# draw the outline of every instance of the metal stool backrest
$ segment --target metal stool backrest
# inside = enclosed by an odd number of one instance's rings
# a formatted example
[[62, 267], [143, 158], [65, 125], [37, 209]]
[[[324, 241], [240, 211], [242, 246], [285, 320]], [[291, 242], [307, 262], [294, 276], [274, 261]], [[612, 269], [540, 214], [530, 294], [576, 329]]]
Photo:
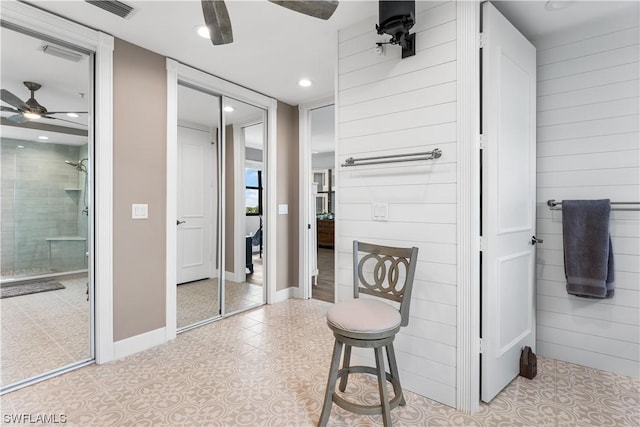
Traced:
[[[401, 248], [378, 245], [361, 242], [354, 240], [353, 244], [354, 298], [359, 298], [359, 293], [370, 295], [383, 298], [400, 303], [401, 326], [407, 326], [409, 319], [409, 311], [412, 289], [417, 261], [418, 247]], [[374, 283], [370, 283], [365, 276], [364, 266], [371, 260], [375, 261], [369, 275]], [[401, 266], [404, 266], [405, 280], [401, 280], [403, 270]], [[359, 253], [366, 253], [360, 258]]]

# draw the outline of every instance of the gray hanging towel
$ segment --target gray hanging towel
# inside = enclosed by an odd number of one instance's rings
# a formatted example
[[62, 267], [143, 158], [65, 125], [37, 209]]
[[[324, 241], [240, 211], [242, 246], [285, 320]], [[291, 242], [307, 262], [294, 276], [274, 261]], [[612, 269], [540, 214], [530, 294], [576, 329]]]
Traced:
[[614, 294], [614, 264], [611, 240], [609, 231], [610, 211], [610, 199], [600, 200], [563, 200], [562, 205], [565, 276], [567, 281], [566, 289], [569, 294], [591, 298], [611, 298]]

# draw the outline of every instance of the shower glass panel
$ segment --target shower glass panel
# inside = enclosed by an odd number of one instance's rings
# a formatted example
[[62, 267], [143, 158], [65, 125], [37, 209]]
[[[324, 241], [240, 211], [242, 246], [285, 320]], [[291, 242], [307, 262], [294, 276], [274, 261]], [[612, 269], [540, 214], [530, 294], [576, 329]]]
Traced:
[[220, 97], [179, 82], [178, 89], [177, 168], [177, 222], [176, 226], [177, 250], [177, 331], [185, 330], [221, 316], [220, 307], [219, 241], [219, 173], [221, 148], [219, 142], [221, 130]]
[[92, 331], [93, 327], [93, 293], [91, 276], [93, 211], [92, 206], [92, 159], [93, 153], [91, 109], [93, 104], [93, 55], [67, 46], [61, 47], [66, 53], [65, 58], [44, 53], [61, 50], [43, 48], [55, 44], [46, 35], [26, 34], [2, 26], [0, 30], [1, 58], [2, 118], [0, 132], [1, 183], [0, 308], [1, 316], [0, 349], [2, 361], [0, 390], [4, 391], [18, 387], [38, 378], [90, 362], [93, 357]]
[[230, 314], [264, 304], [266, 295], [264, 287], [266, 247], [264, 240], [264, 225], [266, 221], [265, 197], [266, 181], [265, 177], [266, 131], [266, 112], [262, 109], [231, 98], [224, 97], [225, 140], [225, 270], [224, 314]]

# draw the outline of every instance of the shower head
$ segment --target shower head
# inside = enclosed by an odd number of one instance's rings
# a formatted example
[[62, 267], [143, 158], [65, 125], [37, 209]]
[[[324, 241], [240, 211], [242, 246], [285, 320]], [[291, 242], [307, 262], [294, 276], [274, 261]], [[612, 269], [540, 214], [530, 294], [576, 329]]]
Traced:
[[74, 162], [66, 160], [65, 159], [65, 163], [73, 167], [77, 170], [82, 172], [87, 173], [87, 166], [83, 163], [89, 159], [84, 158], [78, 162]]

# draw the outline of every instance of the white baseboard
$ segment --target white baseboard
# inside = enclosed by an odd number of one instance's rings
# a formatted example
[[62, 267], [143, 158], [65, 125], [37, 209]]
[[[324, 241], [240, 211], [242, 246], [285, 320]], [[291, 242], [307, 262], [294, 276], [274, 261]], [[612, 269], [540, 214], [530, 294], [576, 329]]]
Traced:
[[284, 301], [288, 299], [294, 298], [296, 293], [298, 293], [298, 288], [296, 287], [289, 287], [284, 289], [283, 289], [276, 292], [275, 299], [272, 303], [276, 303]]
[[240, 283], [245, 282], [247, 274], [243, 271], [236, 274], [233, 272], [229, 271], [225, 271], [225, 280]]
[[125, 339], [115, 342], [114, 341], [113, 349], [114, 359], [118, 359], [137, 353], [162, 344], [166, 342], [166, 328], [162, 327], [157, 329]]

